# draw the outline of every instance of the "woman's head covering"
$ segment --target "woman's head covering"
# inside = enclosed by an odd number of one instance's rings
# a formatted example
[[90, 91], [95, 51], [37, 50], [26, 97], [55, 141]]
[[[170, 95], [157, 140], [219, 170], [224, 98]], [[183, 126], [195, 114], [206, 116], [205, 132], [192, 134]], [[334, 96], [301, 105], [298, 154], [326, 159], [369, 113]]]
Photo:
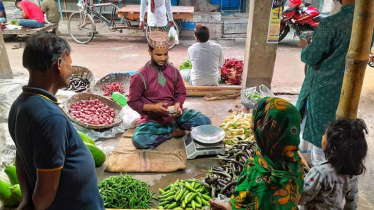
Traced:
[[285, 158], [289, 161], [296, 161], [295, 157], [295, 152], [297, 152], [300, 141], [299, 134], [300, 136], [300, 129], [301, 117], [295, 106], [286, 100], [274, 97], [271, 98], [267, 97], [258, 102], [253, 110], [253, 118], [255, 138], [262, 154], [271, 158]]
[[250, 158], [238, 179], [237, 188], [232, 197], [231, 201], [233, 209], [297, 209], [298, 202], [300, 198], [303, 187], [303, 167], [299, 156], [298, 151], [301, 118], [299, 113], [291, 103], [283, 99], [272, 97], [266, 97], [259, 101], [253, 110], [253, 116], [252, 121], [254, 134], [258, 147], [254, 153], [253, 158]]

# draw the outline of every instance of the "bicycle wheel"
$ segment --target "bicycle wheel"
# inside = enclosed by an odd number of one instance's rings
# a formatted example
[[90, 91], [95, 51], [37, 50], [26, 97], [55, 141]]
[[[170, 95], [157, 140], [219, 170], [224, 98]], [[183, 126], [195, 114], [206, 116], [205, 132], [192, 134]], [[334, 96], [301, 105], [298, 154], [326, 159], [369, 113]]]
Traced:
[[75, 41], [80, 44], [86, 44], [90, 42], [93, 38], [96, 30], [96, 27], [91, 15], [83, 13], [84, 12], [75, 12], [70, 15], [68, 23], [68, 30], [71, 36], [74, 40]]

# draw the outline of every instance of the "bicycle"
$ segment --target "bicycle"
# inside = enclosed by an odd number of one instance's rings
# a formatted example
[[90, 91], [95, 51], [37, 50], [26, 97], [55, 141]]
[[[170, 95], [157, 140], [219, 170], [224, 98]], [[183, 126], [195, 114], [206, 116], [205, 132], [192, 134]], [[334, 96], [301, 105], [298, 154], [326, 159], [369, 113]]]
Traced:
[[[117, 26], [114, 21], [115, 13], [119, 8], [115, 5], [111, 3], [104, 3], [89, 5], [89, 3], [85, 1], [81, 1], [76, 5], [78, 5], [79, 11], [71, 14], [68, 21], [68, 30], [71, 36], [77, 43], [82, 44], [86, 44], [90, 42], [94, 37], [97, 32], [96, 29], [96, 25], [93, 19], [94, 16], [99, 19], [106, 26], [113, 32], [117, 31], [122, 32], [121, 28], [122, 29], [128, 27], [129, 21], [125, 19], [127, 26]], [[110, 21], [101, 14], [101, 7], [112, 7], [111, 15], [110, 16]], [[99, 12], [93, 8], [100, 8]]]
[[[68, 30], [73, 40], [80, 44], [86, 44], [90, 42], [94, 37], [97, 33], [96, 29], [96, 25], [93, 18], [96, 18], [106, 26], [108, 27], [110, 31], [114, 32], [118, 31], [122, 34], [122, 29], [135, 29], [139, 30], [137, 26], [131, 26], [131, 20], [124, 18], [121, 19], [121, 25], [116, 25], [115, 20], [116, 11], [120, 8], [112, 3], [102, 3], [90, 5], [89, 2], [81, 0], [77, 5], [80, 10], [71, 14], [68, 21]], [[101, 11], [103, 7], [112, 7], [109, 20], [103, 16]], [[147, 25], [145, 32], [146, 38], [149, 44], [149, 28]], [[174, 25], [178, 35], [180, 33], [179, 28], [177, 22]], [[170, 44], [169, 49], [175, 48], [176, 44]], [[99, 8], [99, 11], [96, 11], [95, 8]]]

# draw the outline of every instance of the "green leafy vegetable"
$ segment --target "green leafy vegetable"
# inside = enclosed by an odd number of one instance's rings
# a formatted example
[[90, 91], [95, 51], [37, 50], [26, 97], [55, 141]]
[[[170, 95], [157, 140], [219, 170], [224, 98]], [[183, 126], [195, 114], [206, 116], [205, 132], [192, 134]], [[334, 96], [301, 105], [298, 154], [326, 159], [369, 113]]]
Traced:
[[191, 69], [192, 68], [192, 64], [191, 64], [190, 60], [188, 60], [184, 61], [180, 66], [179, 69], [180, 71], [184, 69]]

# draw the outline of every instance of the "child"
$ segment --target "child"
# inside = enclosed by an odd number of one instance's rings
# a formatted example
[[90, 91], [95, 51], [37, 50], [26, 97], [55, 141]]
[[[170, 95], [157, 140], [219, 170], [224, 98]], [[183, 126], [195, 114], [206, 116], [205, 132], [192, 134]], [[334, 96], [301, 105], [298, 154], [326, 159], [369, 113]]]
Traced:
[[304, 206], [300, 209], [357, 209], [358, 191], [358, 175], [362, 174], [366, 168], [363, 163], [368, 147], [365, 138], [365, 134], [367, 134], [367, 128], [364, 121], [360, 119], [353, 120], [339, 119], [328, 126], [325, 133], [322, 138], [322, 148], [325, 154], [327, 160], [312, 168], [305, 178], [303, 192], [299, 204]]

